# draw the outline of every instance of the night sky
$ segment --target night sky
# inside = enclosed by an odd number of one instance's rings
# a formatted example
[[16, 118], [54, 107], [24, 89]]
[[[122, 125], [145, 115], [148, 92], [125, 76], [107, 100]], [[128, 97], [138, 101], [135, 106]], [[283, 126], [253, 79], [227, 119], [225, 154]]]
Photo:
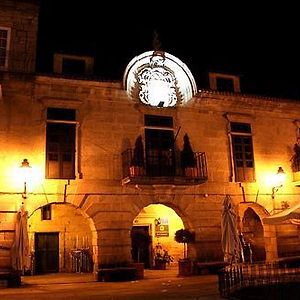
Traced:
[[178, 3], [161, 1], [130, 3], [114, 2], [103, 4], [103, 1], [89, 0], [81, 1], [53, 0], [41, 0], [38, 48], [38, 58], [37, 69], [41, 72], [51, 72], [53, 52], [58, 52], [87, 55], [93, 55], [95, 59], [95, 75], [104, 80], [121, 80], [126, 66], [133, 57], [149, 50], [153, 50], [152, 43], [154, 30], [158, 33], [161, 44], [161, 49], [177, 57], [187, 65], [195, 77], [198, 89], [208, 87], [208, 71], [224, 72], [241, 75], [241, 92], [270, 96], [300, 99], [299, 60], [299, 36], [296, 14], [298, 10], [289, 5], [288, 9], [281, 5], [272, 4], [272, 10], [268, 7], [255, 6], [253, 2], [229, 5], [211, 1], [206, 5], [201, 2], [185, 0]]

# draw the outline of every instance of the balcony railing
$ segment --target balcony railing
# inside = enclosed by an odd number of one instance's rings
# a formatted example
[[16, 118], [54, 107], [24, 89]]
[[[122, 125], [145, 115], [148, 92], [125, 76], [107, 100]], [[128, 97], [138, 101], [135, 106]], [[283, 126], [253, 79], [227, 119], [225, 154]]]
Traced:
[[123, 172], [122, 183], [125, 184], [129, 183], [140, 184], [173, 184], [182, 185], [199, 184], [207, 181], [207, 170], [206, 157], [204, 152], [194, 152], [196, 163], [194, 167], [182, 169], [179, 155], [175, 155], [171, 152], [151, 152], [139, 166], [135, 166], [131, 165], [133, 154], [133, 149], [127, 149], [122, 154], [122, 168]]
[[294, 184], [296, 181], [298, 186], [300, 183], [300, 157], [294, 157], [292, 161], [293, 178]]
[[[299, 260], [297, 263], [295, 256], [294, 261], [287, 258], [276, 261], [266, 263], [244, 264], [233, 264], [226, 267], [218, 273], [220, 296], [224, 298], [234, 298], [235, 293], [244, 288], [267, 286], [277, 285], [283, 283], [300, 282], [300, 273]], [[237, 299], [241, 299], [238, 296]]]
[[292, 166], [293, 172], [299, 172], [300, 170], [300, 157], [295, 157], [297, 158], [293, 158], [292, 162]]

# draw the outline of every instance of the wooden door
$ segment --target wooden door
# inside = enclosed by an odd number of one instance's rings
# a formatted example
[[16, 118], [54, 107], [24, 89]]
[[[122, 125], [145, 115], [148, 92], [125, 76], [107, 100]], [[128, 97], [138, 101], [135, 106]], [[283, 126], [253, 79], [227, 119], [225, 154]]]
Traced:
[[59, 272], [59, 233], [52, 232], [48, 233], [35, 233], [35, 273], [37, 274], [50, 273], [54, 273]]
[[134, 262], [139, 262], [144, 263], [144, 267], [146, 268], [150, 268], [150, 257], [151, 241], [151, 237], [149, 234], [149, 226], [133, 226], [131, 231], [132, 251], [132, 258]]
[[147, 129], [145, 129], [146, 149], [146, 168], [148, 176], [174, 176], [175, 171], [175, 167], [174, 158], [175, 158], [174, 151], [174, 135], [173, 130]]

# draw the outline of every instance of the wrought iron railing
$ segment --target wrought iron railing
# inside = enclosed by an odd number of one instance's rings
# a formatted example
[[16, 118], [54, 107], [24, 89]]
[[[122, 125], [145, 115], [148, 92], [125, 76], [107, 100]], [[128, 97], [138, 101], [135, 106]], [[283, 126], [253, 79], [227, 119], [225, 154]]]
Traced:
[[151, 152], [148, 157], [146, 156], [144, 160], [138, 165], [133, 165], [131, 164], [133, 156], [133, 149], [126, 149], [122, 154], [122, 161], [123, 179], [127, 182], [133, 179], [136, 181], [141, 180], [145, 180], [147, 177], [150, 181], [154, 178], [158, 179], [164, 177], [179, 183], [183, 181], [196, 183], [207, 180], [207, 169], [206, 156], [204, 152], [195, 152], [194, 154], [196, 163], [194, 167], [186, 168], [181, 168], [180, 155], [169, 152]]
[[299, 172], [300, 170], [300, 157], [294, 157], [292, 160], [292, 168], [293, 172]]
[[271, 285], [281, 283], [300, 281], [300, 266], [290, 267], [284, 264], [282, 265], [277, 261], [274, 262], [266, 263], [244, 264], [236, 264], [228, 266], [218, 273], [219, 283], [219, 290], [220, 296], [225, 297], [230, 297], [234, 293], [242, 288], [259, 286], [264, 285]]

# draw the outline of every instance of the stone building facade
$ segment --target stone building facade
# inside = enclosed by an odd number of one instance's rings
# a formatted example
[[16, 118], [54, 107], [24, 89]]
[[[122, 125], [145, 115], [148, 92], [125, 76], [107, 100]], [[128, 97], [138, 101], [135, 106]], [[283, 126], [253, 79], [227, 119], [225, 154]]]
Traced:
[[[91, 81], [88, 76], [38, 75], [34, 72], [38, 13], [38, 6], [31, 1], [1, 1], [0, 18], [0, 30], [3, 48], [0, 54], [0, 113], [0, 158], [0, 267], [8, 267], [11, 262], [10, 250], [14, 239], [16, 215], [23, 202], [28, 212], [29, 243], [31, 252], [31, 268], [38, 273], [77, 270], [74, 264], [76, 254], [85, 249], [89, 253], [84, 271], [91, 271], [105, 265], [121, 265], [133, 261], [132, 228], [141, 226], [151, 238], [143, 261], [152, 267], [155, 245], [160, 242], [175, 258], [180, 258], [182, 248], [173, 241], [174, 226], [187, 228], [195, 233], [195, 242], [188, 245], [188, 257], [201, 261], [223, 261], [221, 242], [221, 216], [225, 197], [231, 197], [238, 219], [238, 229], [252, 245], [254, 260], [271, 260], [281, 256], [299, 255], [300, 249], [298, 226], [290, 224], [267, 225], [261, 220], [275, 212], [296, 204], [299, 198], [296, 170], [292, 170], [290, 161], [299, 133], [300, 102], [289, 99], [278, 99], [240, 93], [238, 76], [217, 74], [210, 77], [214, 84], [211, 89], [199, 90], [188, 68], [178, 58], [161, 51], [149, 51], [132, 60], [124, 72], [123, 82]], [[180, 154], [183, 149], [185, 134], [189, 139], [197, 163], [191, 170], [184, 171]], [[24, 179], [19, 179], [17, 173], [24, 158], [28, 159], [33, 173], [26, 183], [26, 195], [24, 196]], [[287, 175], [284, 185], [274, 189], [273, 177], [281, 166]], [[142, 143], [142, 163], [133, 165], [135, 143], [140, 135]], [[219, 91], [217, 78], [233, 81], [233, 90]], [[66, 55], [65, 68], [72, 65], [73, 56]], [[63, 74], [63, 69], [55, 60], [56, 70]], [[84, 57], [81, 62], [93, 63], [91, 59]]]

